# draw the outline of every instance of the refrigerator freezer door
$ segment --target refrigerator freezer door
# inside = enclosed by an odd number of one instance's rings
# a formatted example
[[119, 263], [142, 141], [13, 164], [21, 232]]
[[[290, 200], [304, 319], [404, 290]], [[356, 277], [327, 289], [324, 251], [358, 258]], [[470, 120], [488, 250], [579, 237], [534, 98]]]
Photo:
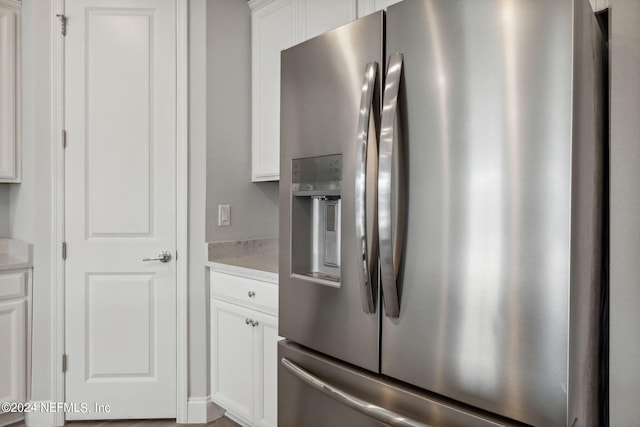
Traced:
[[569, 284], [571, 251], [572, 148], [572, 0], [406, 0], [387, 8], [386, 53], [403, 53], [403, 67], [399, 98], [407, 187], [405, 247], [398, 275], [399, 318], [382, 316], [381, 373], [413, 385], [528, 424], [544, 426], [567, 425]]
[[385, 426], [408, 427], [474, 427], [523, 426], [512, 421], [495, 417], [490, 414], [475, 412], [433, 396], [426, 395], [345, 364], [340, 363], [288, 341], [280, 341], [278, 348], [279, 371], [278, 376], [278, 426], [283, 427], [378, 427]]
[[[377, 372], [379, 368], [379, 325], [377, 289], [369, 282], [368, 293], [363, 293], [359, 272], [362, 265], [362, 239], [356, 231], [356, 167], [358, 147], [362, 147], [358, 126], [365, 73], [370, 73], [367, 64], [375, 63], [373, 84], [371, 117], [378, 117], [380, 109], [383, 13], [379, 12], [295, 46], [282, 53], [280, 216], [279, 334], [303, 345], [361, 367]], [[332, 282], [322, 279], [319, 274], [299, 274], [309, 262], [303, 258], [308, 251], [302, 250], [313, 241], [313, 233], [307, 232], [312, 203], [310, 198], [325, 197], [317, 192], [303, 192], [292, 189], [292, 160], [299, 159], [315, 160], [337, 155], [341, 157], [341, 177], [331, 177], [333, 181], [340, 182], [340, 191], [327, 192], [326, 199], [340, 198], [340, 276]], [[367, 171], [368, 188], [365, 194], [368, 216], [366, 223], [369, 244], [378, 240], [373, 234], [375, 195], [375, 163]], [[366, 125], [370, 124], [367, 163], [375, 161], [377, 156], [373, 121], [366, 120]], [[368, 260], [370, 268], [377, 268], [374, 260]], [[371, 292], [373, 301], [363, 301]]]

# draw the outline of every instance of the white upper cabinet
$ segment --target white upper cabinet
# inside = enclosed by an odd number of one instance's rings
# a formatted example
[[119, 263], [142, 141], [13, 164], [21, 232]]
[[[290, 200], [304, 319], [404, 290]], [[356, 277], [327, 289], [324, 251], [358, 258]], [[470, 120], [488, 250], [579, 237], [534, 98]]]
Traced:
[[20, 8], [21, 2], [14, 0], [0, 0], [0, 183], [13, 183], [20, 182], [21, 176], [20, 112], [21, 108], [20, 103]]
[[252, 11], [252, 181], [279, 181], [280, 131], [280, 54], [282, 50], [373, 12], [384, 9], [401, 0], [250, 0], [249, 5]]
[[377, 11], [386, 9], [387, 7], [398, 2], [402, 0], [358, 0], [358, 17], [362, 17]]
[[357, 15], [356, 11], [357, 7], [357, 0], [296, 0], [298, 23], [298, 41], [303, 41], [314, 37], [356, 19]]
[[253, 0], [248, 4], [252, 11], [252, 181], [273, 181], [279, 179], [280, 112], [280, 51], [294, 45], [296, 32], [295, 21], [295, 11], [292, 0]]
[[358, 14], [359, 0], [253, 0], [248, 3], [252, 11], [252, 181], [279, 181], [280, 113], [280, 52], [296, 44], [356, 19]]

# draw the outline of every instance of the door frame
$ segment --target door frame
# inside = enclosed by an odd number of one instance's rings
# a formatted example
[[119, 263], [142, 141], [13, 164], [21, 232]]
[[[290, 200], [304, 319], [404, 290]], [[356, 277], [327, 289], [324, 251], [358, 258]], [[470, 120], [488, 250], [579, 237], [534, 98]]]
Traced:
[[[65, 402], [65, 375], [62, 369], [65, 350], [65, 264], [63, 258], [62, 243], [65, 237], [64, 150], [62, 138], [64, 128], [65, 110], [64, 100], [65, 86], [65, 50], [59, 15], [64, 15], [65, 0], [50, 0], [51, 12], [51, 130], [52, 156], [51, 171], [52, 193], [52, 237], [51, 241], [52, 291], [52, 309], [51, 313], [52, 333], [52, 355], [51, 366], [53, 395], [51, 399], [55, 402]], [[188, 383], [188, 297], [187, 293], [188, 273], [188, 80], [188, 0], [175, 0], [176, 4], [176, 150], [176, 245], [176, 327], [176, 422], [187, 423]], [[55, 412], [53, 421], [55, 426], [62, 426], [65, 422], [64, 412]]]

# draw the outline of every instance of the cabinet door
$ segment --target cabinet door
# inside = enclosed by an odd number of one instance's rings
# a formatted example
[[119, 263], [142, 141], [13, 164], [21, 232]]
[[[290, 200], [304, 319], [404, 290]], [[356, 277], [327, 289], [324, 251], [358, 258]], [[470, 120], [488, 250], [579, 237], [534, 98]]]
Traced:
[[280, 113], [280, 51], [292, 46], [295, 42], [294, 9], [291, 0], [275, 0], [271, 2], [253, 2], [249, 5], [253, 8], [252, 17], [252, 181], [270, 181], [279, 179]]
[[356, 19], [356, 0], [298, 0], [297, 4], [298, 26], [298, 41], [306, 40], [311, 38]]
[[253, 318], [253, 311], [239, 306], [212, 299], [211, 312], [212, 349], [211, 353], [212, 387], [212, 399], [231, 412], [251, 424], [253, 417], [253, 382], [254, 356], [253, 352], [254, 340], [253, 335], [255, 329], [250, 322]]
[[26, 398], [26, 316], [26, 309], [27, 301], [23, 299], [0, 302], [0, 347], [0, 402], [24, 402]]
[[273, 427], [277, 426], [277, 366], [278, 361], [277, 356], [277, 343], [279, 339], [277, 317], [255, 312], [254, 317], [258, 324], [254, 332], [254, 349], [255, 353], [254, 368], [255, 377], [254, 394], [254, 425], [262, 427]]
[[20, 149], [19, 142], [20, 138], [19, 119], [20, 110], [19, 95], [19, 24], [19, 13], [17, 9], [6, 7], [0, 4], [0, 182], [20, 182]]
[[362, 17], [380, 10], [383, 10], [392, 5], [402, 0], [357, 0], [358, 4], [358, 17]]

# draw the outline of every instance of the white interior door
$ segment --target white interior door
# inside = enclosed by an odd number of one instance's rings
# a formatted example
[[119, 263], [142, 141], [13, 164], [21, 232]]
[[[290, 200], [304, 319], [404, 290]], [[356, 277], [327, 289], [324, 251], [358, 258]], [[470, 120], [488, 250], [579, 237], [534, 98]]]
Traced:
[[[68, 21], [65, 45], [65, 127], [68, 135], [65, 155], [65, 233], [67, 244], [65, 303], [66, 314], [65, 351], [67, 355], [66, 402], [79, 405], [75, 411], [67, 412], [66, 419], [176, 418], [176, 183], [175, 164], [176, 142], [176, 0], [66, 0], [66, 14]], [[142, 258], [155, 257], [162, 251], [169, 251], [172, 257], [168, 262], [152, 261], [144, 262]]]

